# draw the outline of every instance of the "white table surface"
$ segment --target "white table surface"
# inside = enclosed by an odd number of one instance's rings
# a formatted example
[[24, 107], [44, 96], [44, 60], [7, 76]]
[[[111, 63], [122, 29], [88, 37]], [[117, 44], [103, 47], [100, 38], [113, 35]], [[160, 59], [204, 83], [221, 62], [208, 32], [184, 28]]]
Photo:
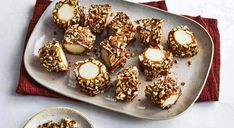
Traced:
[[[221, 77], [220, 100], [219, 102], [215, 102], [197, 103], [190, 108], [190, 109], [180, 116], [173, 119], [161, 121], [152, 121], [133, 118], [111, 111], [100, 108], [84, 103], [62, 99], [50, 98], [38, 96], [24, 96], [16, 94], [15, 91], [19, 75], [19, 70], [27, 28], [30, 19], [34, 8], [35, 0], [1, 0], [0, 9], [1, 9], [0, 16], [0, 44], [1, 42], [0, 51], [0, 110], [0, 127], [15, 128], [21, 128], [27, 120], [33, 115], [43, 109], [48, 107], [63, 106], [75, 108], [87, 116], [96, 128], [127, 128], [125, 127], [134, 128], [158, 128], [183, 128], [187, 127], [194, 128], [202, 127], [209, 128], [228, 127], [233, 127], [234, 115], [234, 88], [232, 72], [234, 71], [232, 67], [234, 64], [234, 59], [230, 56], [234, 55], [234, 32], [233, 34], [234, 26], [234, 0], [215, 0], [166, 0], [170, 12], [179, 14], [200, 15], [206, 17], [219, 18], [219, 28], [221, 36], [221, 60], [222, 64], [221, 69]], [[129, 0], [135, 2], [141, 2], [148, 1], [150, 0]]]

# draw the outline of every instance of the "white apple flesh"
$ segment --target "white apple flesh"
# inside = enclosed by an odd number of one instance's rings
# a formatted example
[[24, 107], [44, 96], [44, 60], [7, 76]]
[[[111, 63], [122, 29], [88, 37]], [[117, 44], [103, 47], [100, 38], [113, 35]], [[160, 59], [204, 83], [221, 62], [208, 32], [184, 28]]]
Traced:
[[154, 61], [158, 61], [159, 62], [163, 60], [164, 56], [163, 52], [159, 49], [152, 48], [148, 48], [145, 53], [145, 57], [150, 60]]
[[80, 66], [79, 71], [80, 76], [85, 79], [94, 79], [99, 73], [99, 67], [93, 63], [91, 62], [86, 62], [88, 63], [84, 63], [84, 64]]
[[84, 52], [85, 52], [86, 48], [78, 44], [64, 44], [65, 49], [69, 52], [75, 54], [80, 54]]
[[58, 17], [62, 20], [63, 20], [67, 21], [71, 19], [75, 16], [74, 12], [75, 10], [73, 6], [69, 6], [68, 4], [63, 4], [65, 5], [62, 5], [58, 11]]
[[181, 30], [179, 30], [174, 33], [174, 37], [177, 42], [182, 45], [188, 44], [192, 42], [192, 38], [191, 35], [186, 32], [187, 31]]

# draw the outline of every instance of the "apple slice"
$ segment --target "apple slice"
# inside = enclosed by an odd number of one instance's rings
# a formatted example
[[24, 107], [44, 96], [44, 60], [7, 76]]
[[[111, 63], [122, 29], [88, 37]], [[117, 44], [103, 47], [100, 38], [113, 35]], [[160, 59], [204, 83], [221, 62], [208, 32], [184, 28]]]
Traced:
[[110, 87], [111, 83], [111, 82], [109, 74], [106, 69], [105, 65], [103, 65], [100, 61], [96, 60], [93, 58], [89, 58], [89, 59], [82, 61], [77, 61], [75, 64], [75, 70], [74, 70], [77, 81], [77, 85], [80, 87], [81, 91], [90, 96], [94, 96], [98, 94], [102, 93]]
[[91, 62], [86, 62], [88, 63], [84, 63], [84, 64], [80, 66], [79, 71], [81, 77], [88, 80], [91, 79], [92, 79], [96, 78], [99, 73], [99, 69], [100, 70], [98, 66]]
[[121, 36], [110, 36], [100, 43], [101, 55], [102, 58], [107, 67], [112, 71], [113, 71], [119, 67], [123, 66], [126, 62], [127, 61], [127, 57], [126, 54], [127, 54], [125, 46], [126, 46], [126, 44], [124, 40], [125, 37]]
[[43, 66], [44, 67], [45, 67], [47, 71], [51, 72], [52, 71], [60, 72], [61, 71], [67, 71], [69, 68], [69, 66], [65, 55], [62, 49], [62, 47], [58, 41], [54, 40], [53, 40], [46, 43], [45, 43], [43, 47], [39, 49], [38, 54], [39, 52], [39, 57]]
[[68, 4], [64, 4], [59, 8], [58, 13], [58, 18], [62, 20], [67, 21], [71, 20], [75, 15], [74, 10], [75, 12], [75, 10], [74, 6], [72, 6]]
[[163, 51], [163, 46], [159, 45], [156, 47], [150, 47], [145, 49], [143, 53], [139, 55], [139, 62], [140, 66], [144, 72], [144, 73], [146, 76], [146, 80], [152, 80], [160, 75], [166, 75], [170, 73], [172, 69], [173, 61], [173, 57], [172, 53], [168, 52], [164, 50]]
[[94, 41], [95, 43], [96, 36], [92, 34], [89, 28], [87, 27], [82, 27], [77, 24], [69, 27], [66, 31], [64, 35], [64, 44], [63, 44], [65, 49], [70, 53], [75, 54], [83, 54], [91, 51], [93, 47]]
[[176, 41], [182, 45], [191, 43], [192, 42], [192, 38], [191, 35], [186, 32], [187, 31], [181, 30], [177, 30], [179, 31], [174, 32], [174, 37]]
[[53, 10], [53, 17], [54, 23], [58, 25], [58, 27], [65, 29], [66, 29], [70, 26], [75, 24], [79, 24], [80, 26], [84, 26], [85, 16], [83, 7], [80, 6], [78, 1], [76, 0], [59, 0], [61, 1], [57, 2]]
[[159, 62], [163, 60], [165, 56], [164, 55], [162, 50], [153, 48], [148, 48], [145, 52], [145, 57], [150, 60], [154, 61], [158, 61]]
[[171, 107], [174, 105], [182, 94], [182, 90], [180, 86], [179, 86], [175, 80], [168, 76], [163, 76], [158, 78], [151, 84], [146, 86], [145, 91], [145, 96], [155, 104], [160, 106], [163, 109], [167, 109]]
[[195, 55], [199, 52], [198, 44], [196, 39], [195, 37], [188, 27], [184, 25], [181, 25], [174, 28], [169, 32], [167, 44], [168, 44], [168, 48], [173, 54], [175, 56], [183, 58], [184, 57], [191, 57]]
[[64, 48], [70, 53], [75, 54], [80, 54], [85, 52], [86, 48], [78, 44], [64, 44]]
[[169, 98], [165, 99], [164, 103], [162, 104], [162, 108], [165, 108], [171, 106], [176, 103], [176, 102], [180, 96], [180, 94], [177, 94], [169, 96]]

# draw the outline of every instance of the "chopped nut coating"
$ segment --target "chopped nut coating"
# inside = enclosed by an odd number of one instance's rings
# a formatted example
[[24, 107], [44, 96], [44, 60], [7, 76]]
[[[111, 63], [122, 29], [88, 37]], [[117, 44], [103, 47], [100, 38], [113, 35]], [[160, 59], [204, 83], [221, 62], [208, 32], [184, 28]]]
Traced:
[[144, 45], [145, 44], [152, 46], [156, 46], [160, 44], [162, 40], [162, 26], [163, 20], [159, 19], [150, 19], [146, 18], [148, 19], [141, 19], [136, 21], [139, 25], [139, 30], [141, 41]]
[[65, 49], [70, 53], [77, 54], [81, 54], [89, 52], [92, 50], [94, 42], [95, 42], [96, 36], [92, 34], [89, 28], [87, 27], [82, 27], [77, 24], [69, 27], [66, 31], [64, 35], [64, 44], [63, 44]]
[[175, 28], [171, 30], [168, 36], [168, 40], [167, 42], [169, 50], [173, 53], [174, 56], [181, 57], [181, 58], [186, 57], [190, 57], [195, 55], [199, 52], [197, 40], [196, 40], [194, 35], [193, 34], [187, 26], [180, 25]]
[[160, 77], [156, 79], [153, 83], [147, 86], [146, 85], [145, 92], [145, 96], [155, 104], [159, 105], [162, 109], [167, 109], [171, 107], [171, 106], [175, 104], [178, 99], [182, 94], [182, 91], [180, 87], [175, 80], [170, 77], [166, 76], [167, 77]]
[[61, 46], [58, 41], [53, 40], [46, 43], [45, 43], [43, 47], [39, 49], [38, 54], [39, 52], [39, 57], [42, 64], [49, 72], [54, 71], [58, 72], [63, 71], [67, 71], [69, 67], [68, 64], [67, 60]]
[[62, 0], [57, 3], [56, 2], [55, 8], [54, 8], [52, 13], [53, 15], [53, 19], [56, 25], [57, 24], [59, 28], [67, 29], [70, 25], [79, 24], [81, 26], [85, 25], [84, 24], [85, 18], [84, 10], [83, 7], [80, 6], [78, 1], [76, 0]]
[[107, 27], [108, 33], [111, 36], [119, 35], [124, 36], [126, 36], [127, 41], [125, 42], [128, 44], [134, 41], [135, 39], [136, 28], [134, 26], [130, 19], [127, 15], [126, 13], [122, 12], [118, 12], [111, 22], [109, 23]]
[[91, 58], [84, 61], [80, 61], [76, 62], [75, 66], [76, 66], [75, 70], [74, 70], [77, 81], [77, 85], [80, 87], [81, 91], [90, 96], [94, 96], [98, 94], [102, 93], [110, 87], [111, 83], [109, 74], [106, 69], [105, 65], [104, 65], [100, 62], [99, 61], [94, 59], [95, 58]]
[[102, 58], [108, 68], [112, 71], [125, 64], [127, 60], [127, 52], [125, 47], [126, 45], [126, 43], [124, 43], [125, 37], [119, 36], [110, 36], [109, 38], [105, 39], [100, 43], [101, 55]]
[[112, 8], [111, 6], [107, 4], [105, 5], [98, 4], [94, 5], [94, 4], [89, 8], [88, 15], [86, 25], [90, 27], [91, 31], [96, 34], [102, 33], [103, 32], [112, 13]]
[[127, 68], [118, 73], [116, 84], [116, 99], [121, 100], [132, 101], [134, 98], [138, 93], [138, 87], [139, 81], [138, 77], [139, 75], [137, 67], [133, 66], [135, 67], [129, 68]]
[[165, 51], [161, 45], [160, 45], [156, 47], [150, 47], [145, 49], [143, 53], [140, 55], [139, 56], [139, 60], [140, 66], [143, 70], [146, 76], [147, 81], [148, 80], [152, 80], [158, 76], [159, 75], [166, 75], [170, 73], [172, 68], [173, 62], [173, 55], [169, 52]]

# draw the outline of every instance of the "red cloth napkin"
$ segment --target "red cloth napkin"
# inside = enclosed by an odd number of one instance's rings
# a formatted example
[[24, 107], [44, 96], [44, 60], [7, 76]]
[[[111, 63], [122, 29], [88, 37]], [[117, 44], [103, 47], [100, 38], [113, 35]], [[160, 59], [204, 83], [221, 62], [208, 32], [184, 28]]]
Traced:
[[[210, 34], [213, 40], [215, 48], [213, 61], [209, 76], [204, 88], [197, 102], [204, 101], [218, 101], [219, 97], [220, 74], [220, 38], [218, 29], [217, 24], [217, 20], [215, 19], [203, 18], [199, 16], [195, 17], [190, 16], [186, 16], [188, 17], [203, 25]], [[43, 87], [33, 80], [28, 74], [25, 69], [23, 62], [22, 61], [20, 72], [19, 82], [16, 91], [17, 93], [27, 95], [36, 95], [54, 97], [64, 97], [60, 95]], [[26, 43], [31, 33], [40, 17], [44, 11], [51, 2], [50, 0], [37, 0], [36, 3], [34, 13], [29, 25], [26, 39]], [[152, 2], [144, 3], [144, 4], [155, 7], [165, 10], [167, 10], [167, 7], [165, 1], [159, 1], [157, 2]]]

